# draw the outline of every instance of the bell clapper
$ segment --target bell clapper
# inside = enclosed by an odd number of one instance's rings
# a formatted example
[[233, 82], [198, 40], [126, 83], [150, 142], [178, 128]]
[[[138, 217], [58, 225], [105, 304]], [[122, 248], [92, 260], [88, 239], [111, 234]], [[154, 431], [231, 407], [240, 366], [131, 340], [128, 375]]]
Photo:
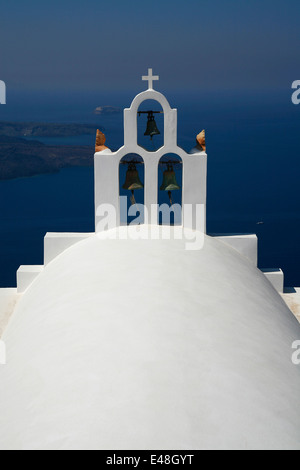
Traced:
[[174, 205], [173, 204], [172, 199], [172, 192], [170, 191], [168, 191], [168, 194], [170, 202], [170, 206]]
[[131, 198], [130, 196], [131, 205], [135, 205], [136, 203], [135, 197], [134, 194], [134, 190], [131, 190]]

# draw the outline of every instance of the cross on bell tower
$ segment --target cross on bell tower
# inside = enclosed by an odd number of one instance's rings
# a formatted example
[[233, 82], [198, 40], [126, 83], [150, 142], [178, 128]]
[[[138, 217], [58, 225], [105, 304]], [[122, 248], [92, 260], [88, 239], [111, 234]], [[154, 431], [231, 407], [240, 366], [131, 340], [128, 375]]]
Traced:
[[153, 81], [158, 80], [159, 80], [159, 76], [158, 75], [154, 76], [153, 73], [152, 68], [149, 68], [148, 71], [148, 76], [142, 76], [142, 80], [144, 81], [148, 81], [148, 89], [152, 90], [153, 88]]

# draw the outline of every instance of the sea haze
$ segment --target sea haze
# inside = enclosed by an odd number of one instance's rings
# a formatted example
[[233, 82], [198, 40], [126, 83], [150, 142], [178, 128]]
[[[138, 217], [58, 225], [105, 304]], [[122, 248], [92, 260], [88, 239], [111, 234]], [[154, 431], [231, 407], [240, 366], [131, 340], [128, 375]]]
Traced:
[[[206, 132], [208, 160], [208, 196], [207, 215], [208, 233], [257, 233], [259, 240], [259, 266], [267, 268], [281, 267], [285, 272], [286, 286], [300, 286], [300, 254], [299, 241], [300, 219], [299, 207], [300, 199], [298, 187], [299, 175], [299, 152], [300, 108], [291, 103], [291, 94], [288, 90], [280, 93], [258, 92], [205, 94], [199, 91], [186, 93], [165, 93], [172, 107], [178, 108], [178, 144], [188, 151], [194, 146], [196, 134], [205, 128]], [[16, 286], [16, 271], [21, 264], [43, 264], [43, 237], [47, 231], [94, 231], [93, 167], [65, 169], [58, 173], [0, 182], [0, 287]], [[7, 105], [0, 107], [0, 120], [11, 121], [70, 122], [96, 124], [100, 127], [104, 127], [108, 146], [114, 150], [123, 145], [123, 114], [104, 116], [94, 115], [93, 110], [98, 106], [108, 105], [128, 108], [135, 92], [111, 95], [96, 93], [69, 95], [63, 93], [50, 96], [35, 93], [26, 97], [8, 96]], [[94, 146], [94, 136], [85, 136], [34, 139], [49, 145], [85, 145]], [[150, 144], [143, 136], [146, 120], [142, 117], [137, 120], [141, 145]], [[161, 145], [163, 136], [154, 137], [154, 144]], [[158, 118], [158, 127], [164, 126]]]

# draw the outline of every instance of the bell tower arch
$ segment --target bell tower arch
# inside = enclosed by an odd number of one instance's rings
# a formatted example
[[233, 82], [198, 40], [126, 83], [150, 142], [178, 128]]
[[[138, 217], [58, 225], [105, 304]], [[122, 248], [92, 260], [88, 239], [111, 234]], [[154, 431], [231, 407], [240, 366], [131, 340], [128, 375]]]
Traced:
[[[107, 148], [95, 154], [95, 215], [96, 233], [103, 224], [98, 224], [103, 216], [103, 205], [110, 205], [115, 209], [116, 215], [115, 225], [119, 226], [121, 222], [120, 218], [119, 177], [119, 165], [122, 158], [127, 154], [133, 153], [140, 155], [144, 162], [144, 203], [148, 216], [148, 224], [158, 224], [158, 211], [152, 208], [158, 205], [158, 168], [161, 157], [166, 154], [177, 154], [182, 161], [182, 226], [189, 228], [196, 229], [202, 232], [206, 232], [206, 190], [207, 168], [207, 154], [200, 146], [196, 146], [191, 153], [187, 153], [177, 145], [177, 109], [172, 109], [164, 95], [153, 89], [153, 80], [159, 80], [158, 76], [152, 76], [152, 69], [149, 69], [148, 77], [143, 77], [143, 80], [148, 80], [148, 89], [138, 94], [133, 100], [129, 108], [124, 109], [124, 144], [117, 152], [112, 152]], [[164, 123], [164, 145], [156, 151], [149, 151], [138, 145], [137, 136], [137, 127], [138, 109], [144, 100], [153, 100], [158, 102], [163, 109]]]
[[[144, 206], [144, 162], [140, 155], [134, 154], [127, 154], [121, 159], [119, 167], [119, 182], [120, 198], [124, 198], [126, 200], [120, 201], [120, 221], [121, 225], [127, 225], [132, 222], [133, 217], [130, 217], [130, 206], [137, 205], [137, 209], [142, 206]], [[142, 222], [140, 223], [144, 223], [143, 216], [141, 216]]]
[[[172, 154], [167, 154], [162, 156], [159, 162], [158, 175], [158, 201], [159, 205], [158, 209], [159, 215], [158, 223], [161, 225], [182, 225], [182, 160], [178, 155]], [[164, 210], [167, 205], [170, 209], [168, 215]]]
[[171, 108], [166, 98], [160, 93], [154, 90], [147, 90], [137, 95], [133, 101], [130, 108], [124, 110], [124, 145], [129, 145], [133, 143], [137, 144], [137, 115], [140, 105], [147, 100], [153, 100], [158, 102], [162, 106], [164, 117], [164, 145], [166, 148], [177, 146], [177, 109], [171, 109]]

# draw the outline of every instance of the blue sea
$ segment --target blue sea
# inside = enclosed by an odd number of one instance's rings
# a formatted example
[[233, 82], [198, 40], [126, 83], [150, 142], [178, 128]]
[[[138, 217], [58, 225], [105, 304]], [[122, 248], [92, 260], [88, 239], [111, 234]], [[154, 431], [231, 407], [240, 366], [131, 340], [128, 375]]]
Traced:
[[[183, 93], [163, 91], [172, 107], [178, 109], [178, 145], [189, 151], [195, 144], [195, 137], [202, 129], [206, 130], [208, 161], [208, 189], [207, 222], [208, 233], [257, 233], [259, 240], [259, 266], [265, 268], [281, 267], [285, 272], [285, 286], [300, 286], [300, 258], [299, 235], [300, 230], [299, 157], [300, 108], [292, 104], [290, 90], [262, 92], [206, 92], [200, 91]], [[11, 287], [16, 285], [16, 271], [21, 264], [43, 264], [43, 238], [46, 232], [74, 231], [87, 232], [94, 230], [93, 167], [65, 169], [56, 174], [46, 175], [0, 182], [0, 287]], [[7, 105], [0, 107], [0, 120], [23, 121], [92, 123], [105, 128], [108, 146], [114, 150], [123, 145], [123, 113], [110, 116], [98, 116], [92, 113], [97, 106], [108, 105], [124, 108], [129, 106], [136, 93], [127, 91], [119, 94], [95, 93], [56, 93], [45, 95], [37, 92], [23, 96], [8, 96]], [[82, 145], [94, 146], [94, 136], [82, 136], [70, 138], [35, 138], [47, 144]], [[162, 135], [155, 136], [152, 143], [143, 136], [146, 117], [141, 116], [138, 120], [140, 142], [151, 150], [162, 144]], [[157, 126], [163, 134], [162, 115], [157, 115]]]

